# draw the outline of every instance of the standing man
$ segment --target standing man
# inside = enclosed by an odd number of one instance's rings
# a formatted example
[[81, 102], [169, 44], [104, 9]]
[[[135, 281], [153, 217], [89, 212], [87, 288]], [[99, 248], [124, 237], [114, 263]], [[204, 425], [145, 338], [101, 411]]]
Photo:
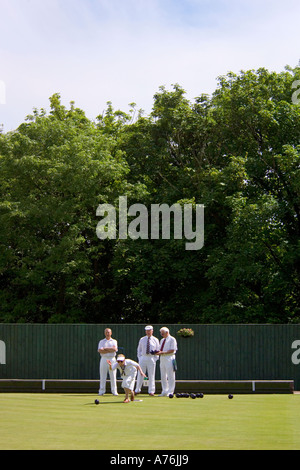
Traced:
[[[139, 364], [143, 372], [148, 374], [148, 392], [150, 396], [154, 396], [155, 390], [155, 379], [156, 361], [158, 360], [158, 356], [154, 354], [160, 349], [159, 344], [159, 340], [153, 336], [153, 327], [149, 324], [145, 329], [146, 336], [143, 336], [139, 341], [137, 351], [137, 355]], [[140, 374], [138, 374], [136, 384], [135, 394], [141, 393], [141, 389], [143, 381], [143, 376]]]
[[114, 395], [118, 395], [117, 390], [116, 374], [116, 370], [111, 370], [108, 365], [107, 360], [109, 360], [113, 365], [116, 361], [115, 356], [118, 349], [117, 341], [112, 338], [112, 331], [109, 327], [104, 330], [105, 338], [100, 341], [98, 345], [98, 351], [101, 357], [100, 362], [100, 382], [99, 395], [103, 395], [106, 391], [106, 383], [107, 375], [109, 372], [111, 388], [111, 393]]
[[160, 369], [161, 375], [162, 393], [158, 396], [167, 396], [174, 393], [175, 387], [175, 380], [176, 360], [177, 342], [175, 338], [171, 336], [167, 327], [162, 327], [160, 331], [162, 338], [160, 341], [160, 350], [156, 353], [160, 358]]

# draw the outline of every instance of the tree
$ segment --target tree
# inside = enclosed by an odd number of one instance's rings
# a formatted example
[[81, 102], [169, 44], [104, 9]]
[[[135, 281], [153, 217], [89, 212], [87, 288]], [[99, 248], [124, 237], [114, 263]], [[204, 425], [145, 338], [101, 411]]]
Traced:
[[[110, 101], [105, 113], [92, 122], [72, 102], [69, 110], [62, 106], [59, 95], [52, 95], [50, 114], [34, 110], [33, 115], [14, 132], [0, 135], [0, 185], [2, 196], [0, 211], [1, 232], [0, 281], [1, 321], [154, 322], [202, 323], [299, 322], [300, 262], [300, 196], [299, 192], [300, 150], [300, 105], [294, 100], [295, 84], [300, 77], [300, 67], [279, 73], [270, 72], [262, 68], [219, 77], [218, 87], [211, 97], [202, 94], [192, 102], [186, 99], [184, 90], [176, 83], [170, 91], [162, 86], [155, 95], [152, 112], [148, 116], [136, 115], [134, 103], [129, 113], [114, 110]], [[99, 240], [96, 236], [96, 208], [101, 203], [117, 204], [120, 195], [127, 195], [129, 206], [136, 202], [149, 208], [153, 204], [205, 204], [204, 247], [197, 251], [185, 251], [185, 240], [139, 239], [115, 239]]]
[[109, 304], [106, 289], [110, 279], [109, 266], [113, 242], [100, 242], [96, 235], [96, 207], [101, 203], [114, 200], [121, 193], [126, 191], [126, 179], [127, 165], [112, 136], [107, 136], [85, 117], [83, 112], [72, 104], [69, 110], [61, 105], [60, 97], [57, 93], [50, 98], [51, 110], [48, 117], [44, 110], [34, 112], [16, 131], [1, 136], [0, 147], [0, 165], [2, 202], [0, 208], [1, 232], [0, 236], [1, 250], [0, 260], [1, 310], [1, 322], [64, 322], [101, 321], [108, 313], [103, 313]]
[[[184, 198], [205, 204], [205, 245], [201, 252], [192, 254], [175, 249], [176, 243], [162, 245], [138, 245], [138, 250], [124, 244], [120, 261], [123, 284], [131, 294], [131, 302], [152, 321], [156, 315], [175, 321], [216, 322], [282, 322], [299, 321], [299, 175], [300, 107], [292, 101], [293, 84], [299, 75], [300, 70], [298, 68], [278, 74], [263, 69], [232, 74], [219, 78], [219, 87], [211, 98], [200, 96], [193, 105], [184, 98], [184, 91], [176, 84], [171, 92], [162, 87], [156, 95], [151, 116], [123, 129], [121, 148], [125, 152], [130, 169], [129, 180], [142, 179], [149, 189], [149, 201], [159, 201], [171, 204]], [[130, 256], [126, 258], [123, 253], [129, 250]]]
[[300, 107], [292, 102], [293, 83], [299, 75], [300, 69], [296, 68], [279, 74], [271, 73], [265, 70], [242, 72], [239, 76], [232, 74], [220, 80], [220, 88], [213, 97], [213, 115], [219, 131], [222, 155], [239, 166], [237, 170], [243, 175], [243, 185], [237, 193], [227, 198], [228, 205], [232, 212], [232, 219], [227, 228], [226, 242], [223, 248], [218, 247], [211, 255], [210, 264], [207, 274], [214, 288], [215, 295], [218, 300], [215, 305], [207, 306], [204, 317], [235, 322], [284, 322], [299, 321], [300, 266], [299, 261], [299, 212], [300, 208], [299, 175]]

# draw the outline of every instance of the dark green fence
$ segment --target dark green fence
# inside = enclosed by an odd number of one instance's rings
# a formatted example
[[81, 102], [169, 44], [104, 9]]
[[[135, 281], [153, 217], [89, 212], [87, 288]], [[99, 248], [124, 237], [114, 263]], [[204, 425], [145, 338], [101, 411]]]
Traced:
[[[300, 325], [173, 325], [167, 325], [172, 335], [176, 337], [178, 344], [177, 362], [178, 366], [177, 379], [184, 380], [294, 380], [296, 390], [300, 390]], [[111, 327], [114, 338], [118, 340], [119, 352], [123, 352], [127, 357], [136, 360], [136, 351], [139, 338], [144, 335], [144, 325], [133, 324], [129, 325], [114, 324], [110, 325], [72, 324], [57, 325], [31, 324], [0, 324], [0, 378], [5, 379], [99, 379], [99, 355], [97, 351], [98, 341], [104, 337], [104, 330], [107, 326]], [[182, 326], [194, 329], [194, 336], [189, 338], [178, 337], [177, 332]], [[155, 324], [153, 334], [160, 339], [159, 329], [162, 325]], [[159, 379], [159, 367], [157, 367], [157, 379]]]

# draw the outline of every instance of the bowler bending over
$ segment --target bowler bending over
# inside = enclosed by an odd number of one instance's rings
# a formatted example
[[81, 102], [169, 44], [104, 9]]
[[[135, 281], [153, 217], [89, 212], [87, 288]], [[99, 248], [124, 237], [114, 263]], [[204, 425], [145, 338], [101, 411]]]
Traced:
[[117, 367], [120, 372], [122, 380], [122, 387], [125, 392], [125, 396], [124, 403], [130, 402], [129, 395], [131, 395], [131, 401], [134, 401], [135, 394], [134, 391], [134, 387], [137, 371], [139, 371], [142, 376], [146, 377], [138, 363], [130, 359], [126, 359], [124, 355], [118, 355], [116, 363], [112, 364], [110, 360], [107, 360], [110, 370], [115, 371]]

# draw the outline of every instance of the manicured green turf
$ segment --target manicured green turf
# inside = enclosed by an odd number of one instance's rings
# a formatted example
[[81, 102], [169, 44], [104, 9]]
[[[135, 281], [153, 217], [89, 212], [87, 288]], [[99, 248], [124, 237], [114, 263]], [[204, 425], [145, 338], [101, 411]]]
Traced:
[[[90, 394], [52, 394], [0, 393], [0, 449], [45, 450], [99, 449], [116, 450], [184, 450], [259, 449], [300, 450], [300, 395], [237, 395], [231, 400], [225, 395], [205, 395], [203, 399], [152, 397], [145, 395], [138, 395], [142, 402], [123, 403], [123, 394], [116, 397], [109, 395], [102, 397]], [[94, 400], [99, 398], [100, 404], [95, 406]]]

